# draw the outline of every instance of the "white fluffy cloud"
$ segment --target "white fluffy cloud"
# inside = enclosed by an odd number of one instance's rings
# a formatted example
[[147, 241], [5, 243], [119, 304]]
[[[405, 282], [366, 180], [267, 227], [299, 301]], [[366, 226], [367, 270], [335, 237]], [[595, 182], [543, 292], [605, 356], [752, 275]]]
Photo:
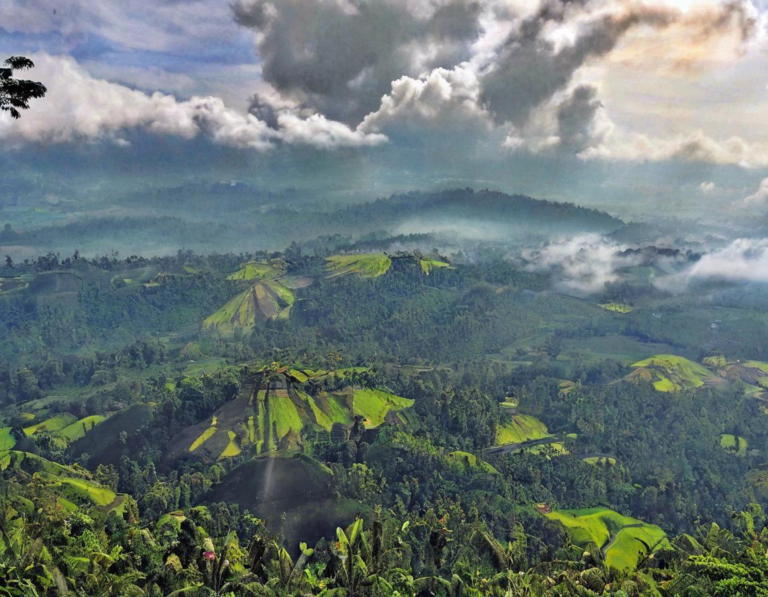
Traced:
[[[210, 0], [126, 0], [120, 4], [74, 0], [11, 0], [0, 8], [0, 21], [6, 31], [39, 35], [54, 33], [71, 41], [99, 36], [127, 51], [185, 53], [191, 48], [226, 47], [227, 40], [252, 32], [261, 80], [243, 83], [250, 93], [261, 87], [249, 113], [236, 111], [189, 80], [179, 79], [175, 88], [192, 97], [183, 101], [165, 93], [148, 94], [92, 77], [71, 59], [41, 56], [35, 75], [52, 90], [19, 124], [0, 118], [0, 137], [8, 143], [108, 139], [118, 142], [123, 131], [134, 129], [188, 138], [204, 135], [223, 145], [263, 150], [279, 143], [311, 145], [322, 148], [373, 146], [387, 141], [386, 135], [458, 135], [465, 145], [477, 140], [502, 144], [512, 152], [576, 155], [585, 160], [652, 162], [676, 160], [755, 167], [768, 166], [768, 144], [748, 132], [728, 138], [710, 130], [647, 131], [625, 123], [626, 107], [603, 106], [604, 77], [599, 70], [609, 64], [655, 75], [698, 71], [737, 60], [760, 30], [758, 13], [750, 0], [702, 0], [683, 4], [678, 0], [381, 0], [235, 0], [228, 11]], [[122, 79], [148, 89], [137, 80], [150, 77], [139, 68]]]
[[699, 188], [701, 192], [707, 194], [711, 193], [716, 189], [716, 185], [714, 182], [710, 181], [705, 181], [705, 182], [700, 183]]
[[758, 190], [754, 193], [746, 197], [742, 202], [743, 204], [748, 206], [755, 205], [763, 205], [768, 203], [768, 178], [764, 178], [761, 182]]
[[658, 289], [675, 293], [685, 291], [691, 284], [705, 282], [755, 283], [768, 283], [768, 238], [743, 238], [734, 240], [725, 247], [703, 254], [697, 260], [686, 254], [670, 255], [659, 254], [654, 248], [630, 251], [624, 246], [597, 235], [586, 235], [547, 244], [539, 250], [529, 250], [523, 256], [532, 270], [552, 272], [558, 286], [562, 291], [583, 295], [593, 294], [604, 290], [606, 285], [621, 280], [623, 268], [651, 262], [668, 274], [657, 276], [652, 282]]
[[630, 265], [631, 258], [622, 257], [619, 253], [627, 247], [612, 242], [599, 235], [585, 235], [549, 243], [539, 250], [525, 252], [524, 257], [529, 263], [529, 268], [538, 271], [552, 271], [558, 280], [557, 284], [562, 290], [579, 294], [590, 294], [602, 291], [608, 283], [616, 282], [619, 278], [618, 269]]
[[263, 151], [280, 142], [329, 148], [378, 144], [387, 140], [383, 135], [369, 134], [354, 130], [341, 123], [331, 121], [319, 115], [301, 117], [287, 113], [281, 114], [278, 128], [272, 128], [253, 114], [231, 110], [218, 97], [193, 97], [188, 100], [179, 100], [173, 96], [160, 93], [148, 94], [117, 84], [94, 78], [71, 58], [43, 55], [35, 56], [36, 67], [34, 75], [45, 82], [49, 90], [45, 99], [34, 102], [33, 111], [16, 122], [5, 116], [0, 117], [0, 138], [10, 145], [26, 142], [45, 143], [108, 139], [124, 145], [121, 134], [133, 130], [142, 130], [150, 133], [191, 139], [204, 134], [217, 144]]
[[437, 68], [423, 78], [402, 77], [392, 83], [391, 92], [383, 97], [379, 109], [367, 115], [363, 121], [360, 128], [365, 131], [376, 132], [395, 130], [408, 130], [416, 132], [426, 130], [472, 130], [477, 133], [488, 132], [491, 125], [490, 115], [479, 104], [480, 85], [475, 72], [464, 64], [451, 70]]
[[737, 239], [724, 248], [704, 255], [696, 262], [680, 273], [658, 279], [656, 283], [660, 288], [671, 290], [678, 290], [693, 282], [712, 281], [721, 281], [739, 283], [747, 282], [756, 283], [768, 283], [768, 239]]
[[734, 136], [727, 139], [714, 139], [700, 130], [688, 134], [664, 138], [614, 129], [600, 143], [583, 151], [580, 155], [583, 159], [598, 159], [624, 161], [644, 161], [657, 162], [675, 160], [687, 162], [698, 162], [738, 166], [746, 168], [768, 167], [768, 142], [750, 142], [738, 136]]

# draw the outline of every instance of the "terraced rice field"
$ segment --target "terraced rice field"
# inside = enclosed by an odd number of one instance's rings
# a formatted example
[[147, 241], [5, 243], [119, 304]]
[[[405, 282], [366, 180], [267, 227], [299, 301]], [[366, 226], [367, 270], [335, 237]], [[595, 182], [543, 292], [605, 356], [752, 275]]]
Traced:
[[108, 506], [110, 510], [119, 507], [122, 503], [121, 497], [110, 489], [91, 480], [87, 472], [73, 467], [58, 464], [39, 456], [25, 452], [11, 451], [0, 456], [0, 471], [9, 468], [22, 468], [33, 462], [33, 470], [57, 492], [64, 506], [75, 506], [72, 500], [77, 501], [82, 500], [100, 508], [103, 512]]
[[[337, 424], [347, 427], [352, 425], [358, 415], [364, 418], [366, 427], [373, 428], [383, 424], [391, 412], [399, 412], [413, 405], [413, 400], [395, 395], [383, 389], [348, 387], [338, 392], [320, 392], [311, 396], [298, 385], [312, 378], [322, 378], [332, 374], [342, 380], [354, 370], [350, 369], [335, 372], [296, 370], [289, 370], [282, 372], [291, 390], [271, 388], [269, 392], [262, 388], [255, 393], [242, 395], [222, 406], [211, 420], [188, 428], [177, 435], [171, 443], [169, 458], [173, 459], [192, 453], [199, 457], [211, 460], [236, 456], [250, 446], [254, 446], [257, 454], [278, 450], [287, 436], [299, 437], [303, 430], [318, 433], [328, 433]], [[365, 371], [363, 367], [353, 371]]]

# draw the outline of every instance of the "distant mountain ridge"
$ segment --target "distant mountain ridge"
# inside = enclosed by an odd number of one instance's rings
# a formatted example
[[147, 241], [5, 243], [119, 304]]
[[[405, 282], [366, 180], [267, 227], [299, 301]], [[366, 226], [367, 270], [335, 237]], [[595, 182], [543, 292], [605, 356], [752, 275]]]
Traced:
[[194, 193], [187, 187], [168, 189], [168, 193], [155, 189], [140, 198], [105, 209], [78, 215], [79, 219], [18, 230], [0, 230], [0, 244], [8, 254], [33, 247], [40, 254], [50, 251], [70, 253], [78, 248], [83, 255], [104, 253], [104, 238], [110, 238], [110, 249], [125, 254], [165, 254], [180, 247], [198, 252], [223, 251], [281, 250], [294, 241], [303, 244], [320, 237], [338, 235], [348, 244], [371, 234], [382, 233], [403, 238], [436, 234], [459, 240], [502, 242], [541, 241], [555, 235], [588, 234], [611, 234], [626, 227], [623, 221], [604, 212], [567, 203], [561, 203], [487, 190], [457, 189], [433, 192], [410, 192], [368, 202], [338, 206], [295, 200], [292, 194], [267, 194], [247, 187], [220, 185]]
[[395, 195], [369, 203], [350, 206], [347, 210], [350, 214], [380, 223], [405, 221], [415, 217], [425, 217], [438, 222], [443, 218], [459, 218], [463, 220], [489, 220], [498, 225], [534, 225], [542, 230], [575, 229], [584, 232], [596, 232], [607, 233], [615, 231], [624, 225], [623, 221], [604, 212], [567, 203], [561, 203], [538, 199], [523, 195], [510, 195], [497, 191], [483, 190], [478, 192], [468, 188], [449, 190], [431, 193], [413, 192]]

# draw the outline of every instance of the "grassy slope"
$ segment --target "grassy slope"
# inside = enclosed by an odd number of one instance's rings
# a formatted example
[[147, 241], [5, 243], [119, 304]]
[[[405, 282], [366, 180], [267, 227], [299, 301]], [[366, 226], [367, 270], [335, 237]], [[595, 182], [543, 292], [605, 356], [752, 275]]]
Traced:
[[300, 413], [293, 401], [285, 393], [279, 394], [273, 394], [270, 398], [270, 429], [277, 429], [277, 441], [283, 438], [292, 430], [298, 434], [303, 429], [306, 418], [305, 413]]
[[387, 413], [391, 410], [401, 410], [409, 407], [413, 405], [414, 401], [410, 399], [401, 397], [381, 390], [367, 389], [354, 390], [353, 398], [354, 414], [366, 417], [365, 426], [369, 428], [376, 427], [384, 423]]
[[95, 427], [105, 421], [106, 417], [99, 415], [94, 415], [92, 416], [86, 417], [67, 426], [60, 430], [59, 434], [65, 438], [70, 442], [75, 441], [83, 437]]
[[227, 446], [224, 451], [219, 458], [228, 458], [236, 456], [240, 454], [241, 450], [238, 444], [237, 439], [237, 434], [232, 431], [228, 431], [229, 442]]
[[24, 452], [10, 451], [0, 461], [0, 471], [9, 468], [22, 468], [25, 463], [33, 463], [34, 470], [53, 487], [60, 490], [65, 500], [80, 498], [102, 508], [114, 503], [118, 495], [109, 488], [102, 486], [86, 477], [87, 473], [68, 466], [58, 464], [36, 455]]
[[608, 311], [624, 314], [631, 313], [634, 309], [629, 305], [621, 303], [604, 303], [599, 305], [600, 307]]
[[729, 434], [723, 434], [721, 437], [720, 444], [722, 448], [739, 456], [745, 456], [748, 448], [748, 441], [742, 437]]
[[261, 282], [257, 282], [250, 287], [231, 298], [225, 305], [205, 319], [203, 323], [203, 329], [213, 329], [223, 332], [231, 332], [238, 328], [247, 329], [267, 320], [287, 317], [295, 300], [295, 296], [292, 291], [282, 285], [276, 280], [268, 280]]
[[283, 274], [285, 270], [285, 264], [281, 261], [274, 261], [269, 263], [252, 261], [241, 265], [239, 270], [229, 275], [226, 280], [263, 280], [275, 278]]
[[716, 376], [704, 366], [679, 356], [673, 355], [656, 355], [631, 365], [637, 370], [645, 370], [650, 371], [655, 389], [664, 392], [675, 392], [683, 389], [700, 387], [708, 381], [713, 380]]
[[211, 426], [204, 431], [192, 444], [189, 448], [190, 453], [196, 450], [207, 441], [214, 435], [216, 434], [218, 430], [215, 426]]
[[0, 428], [0, 453], [10, 450], [15, 446], [16, 442], [15, 438], [11, 434], [11, 427]]
[[470, 468], [477, 468], [490, 474], [499, 474], [498, 470], [490, 464], [479, 458], [475, 455], [467, 452], [459, 451], [454, 451], [445, 455], [449, 461], [466, 466]]
[[604, 549], [615, 536], [615, 540], [606, 552], [606, 562], [611, 567], [624, 570], [636, 566], [639, 552], [645, 552], [645, 547], [637, 539], [641, 539], [651, 546], [659, 540], [665, 538], [665, 533], [657, 526], [644, 523], [640, 520], [625, 516], [606, 508], [593, 508], [584, 510], [554, 511], [544, 515], [549, 519], [562, 523], [574, 543], [581, 546], [593, 543]]
[[583, 459], [584, 462], [591, 465], [595, 465], [599, 464], [604, 465], [610, 465], [612, 466], [616, 464], [616, 459], [611, 457], [589, 457]]
[[77, 422], [77, 418], [72, 415], [67, 413], [63, 413], [50, 418], [25, 428], [24, 431], [26, 435], [31, 436], [39, 431], [55, 432], [60, 431], [72, 424]]
[[327, 258], [328, 265], [326, 269], [328, 277], [332, 278], [344, 275], [353, 274], [366, 278], [371, 278], [380, 276], [386, 273], [389, 269], [391, 265], [391, 259], [383, 253], [368, 253], [370, 254], [347, 255], [336, 255]]
[[518, 443], [550, 437], [546, 425], [534, 417], [529, 415], [514, 415], [507, 421], [498, 425], [496, 436], [496, 445], [502, 445]]
[[128, 448], [120, 442], [120, 434], [125, 431], [129, 436], [140, 430], [153, 419], [157, 403], [148, 402], [134, 404], [113, 415], [93, 429], [83, 437], [72, 443], [73, 455], [78, 456], [85, 453], [91, 455], [90, 465], [119, 462], [120, 456], [126, 453]]
[[667, 537], [663, 530], [654, 525], [643, 524], [643, 526], [626, 528], [619, 531], [613, 544], [606, 554], [606, 562], [609, 567], [624, 570], [630, 569], [636, 566], [640, 555], [646, 553], [646, 548], [642, 542], [652, 547], [659, 541]]
[[422, 271], [428, 276], [432, 270], [442, 268], [449, 268], [451, 267], [449, 263], [434, 259], [424, 258], [419, 260]]

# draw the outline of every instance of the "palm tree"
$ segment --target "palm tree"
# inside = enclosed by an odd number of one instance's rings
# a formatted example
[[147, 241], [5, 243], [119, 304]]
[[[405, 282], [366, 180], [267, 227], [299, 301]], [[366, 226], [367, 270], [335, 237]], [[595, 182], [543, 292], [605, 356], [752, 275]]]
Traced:
[[122, 546], [115, 546], [109, 554], [98, 551], [90, 552], [88, 570], [83, 583], [89, 588], [89, 595], [96, 597], [129, 597], [145, 595], [143, 591], [137, 586], [138, 582], [144, 580], [145, 575], [134, 570], [114, 573], [110, 570], [121, 563], [125, 562], [126, 558], [122, 552]]
[[225, 539], [223, 547], [219, 556], [216, 555], [213, 544], [210, 538], [205, 541], [203, 547], [204, 552], [201, 557], [204, 573], [202, 582], [180, 589], [169, 594], [168, 597], [183, 595], [214, 597], [225, 597], [234, 596], [236, 588], [241, 588], [245, 578], [230, 578], [230, 563], [227, 557], [230, 551], [234, 547], [236, 540], [236, 535], [230, 532]]

